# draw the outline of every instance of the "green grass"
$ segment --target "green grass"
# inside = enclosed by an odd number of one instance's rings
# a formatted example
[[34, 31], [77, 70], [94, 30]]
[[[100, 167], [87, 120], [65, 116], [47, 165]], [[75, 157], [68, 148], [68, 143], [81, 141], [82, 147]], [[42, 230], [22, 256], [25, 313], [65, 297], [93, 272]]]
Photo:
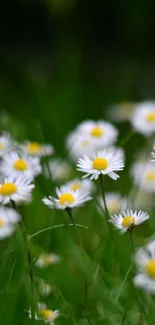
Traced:
[[[132, 250], [128, 233], [122, 236], [117, 230], [112, 229], [109, 236], [105, 224], [105, 216], [100, 214], [96, 206], [96, 199], [88, 203], [82, 208], [73, 211], [75, 222], [86, 227], [77, 227], [82, 241], [83, 249], [79, 247], [74, 227], [58, 226], [70, 221], [66, 212], [50, 210], [41, 202], [42, 197], [49, 194], [54, 194], [55, 188], [54, 183], [40, 175], [36, 180], [32, 203], [18, 207], [25, 224], [26, 230], [30, 237], [30, 247], [34, 280], [34, 302], [47, 302], [48, 308], [60, 310], [61, 316], [55, 322], [59, 325], [118, 325], [135, 325], [154, 324], [155, 312], [155, 302], [153, 297], [133, 287], [133, 278], [135, 271], [135, 266], [131, 268], [132, 260]], [[75, 55], [70, 62], [70, 70], [66, 52], [62, 65], [52, 80], [45, 74], [37, 76], [35, 70], [16, 70], [16, 64], [11, 74], [11, 79], [6, 75], [1, 91], [1, 106], [4, 110], [0, 123], [1, 129], [9, 131], [16, 140], [21, 141], [26, 139], [49, 142], [53, 144], [56, 150], [55, 156], [67, 157], [67, 152], [64, 143], [66, 134], [82, 120], [90, 118], [98, 119], [106, 117], [105, 107], [110, 103], [110, 90], [102, 95], [102, 86], [98, 86], [90, 80], [84, 80], [82, 73], [79, 80], [80, 57]], [[26, 248], [21, 232], [17, 229], [12, 237], [0, 242], [0, 325], [26, 325], [34, 323], [28, 317], [26, 310], [30, 307], [32, 296]], [[105, 191], [119, 191], [125, 196], [133, 186], [130, 178], [129, 171], [136, 155], [141, 147], [147, 147], [148, 156], [150, 152], [147, 142], [143, 137], [135, 134], [132, 139], [128, 139], [124, 146], [126, 154], [126, 166], [124, 171], [120, 173], [120, 179], [115, 182], [106, 178]], [[135, 243], [136, 247], [142, 246], [153, 235], [155, 227], [154, 214], [155, 209], [151, 208], [151, 217], [149, 221], [135, 230]], [[51, 266], [42, 270], [38, 269], [35, 265], [36, 258], [43, 252], [54, 252], [62, 257], [60, 264]], [[52, 291], [48, 298], [39, 297], [38, 286], [40, 276], [52, 286]], [[122, 141], [131, 130], [129, 123], [119, 124], [120, 136], [119, 141]], [[131, 71], [126, 74], [126, 83], [122, 92], [124, 98], [128, 94], [127, 90], [133, 76]], [[121, 97], [121, 89], [123, 82], [116, 86], [119, 95], [112, 93], [116, 101]], [[76, 168], [73, 164], [73, 177], [81, 174], [76, 172]], [[45, 232], [41, 230], [51, 228]], [[98, 183], [98, 193], [100, 188]]]

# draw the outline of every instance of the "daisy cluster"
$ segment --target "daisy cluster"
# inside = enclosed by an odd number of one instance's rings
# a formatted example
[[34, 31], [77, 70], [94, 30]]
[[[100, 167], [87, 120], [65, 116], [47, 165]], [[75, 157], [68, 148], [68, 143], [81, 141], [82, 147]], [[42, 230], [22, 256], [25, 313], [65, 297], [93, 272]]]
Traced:
[[[38, 303], [37, 308], [37, 312], [35, 314], [35, 319], [40, 321], [40, 320], [44, 321], [45, 324], [49, 324], [53, 325], [54, 324], [54, 320], [58, 318], [60, 313], [59, 310], [56, 310], [54, 311], [47, 308], [46, 304]], [[29, 318], [32, 318], [32, 312], [30, 308], [28, 311]]]
[[[20, 227], [20, 221], [23, 222], [22, 217], [17, 211], [18, 206], [24, 203], [31, 203], [33, 199], [32, 192], [35, 187], [37, 177], [42, 174], [43, 177], [50, 179], [55, 187], [56, 194], [54, 197], [52, 192], [47, 196], [42, 197], [42, 202], [47, 208], [54, 209], [66, 212], [66, 216], [71, 217], [72, 224], [68, 224], [76, 227], [73, 212], [87, 204], [91, 206], [91, 201], [94, 203], [96, 210], [105, 220], [108, 226], [111, 230], [118, 229], [121, 234], [129, 233], [132, 239], [135, 232], [135, 228], [149, 219], [149, 213], [143, 210], [149, 209], [151, 196], [155, 191], [155, 152], [141, 153], [135, 160], [128, 175], [133, 184], [131, 190], [125, 193], [120, 193], [116, 185], [119, 178], [125, 167], [125, 152], [123, 148], [118, 145], [120, 143], [118, 130], [114, 125], [109, 122], [101, 119], [97, 121], [90, 120], [81, 122], [66, 138], [65, 144], [68, 155], [68, 160], [51, 156], [55, 153], [52, 144], [43, 144], [36, 142], [25, 141], [22, 145], [18, 143], [8, 134], [0, 135], [0, 239], [4, 239], [12, 235], [17, 227]], [[131, 122], [131, 132], [134, 133], [138, 132], [147, 138], [153, 135], [155, 131], [155, 102], [145, 102], [138, 104], [125, 102], [114, 106], [110, 110], [110, 114], [116, 122], [121, 122], [125, 120]], [[151, 292], [155, 292], [155, 243], [154, 240], [135, 253], [134, 259], [138, 267], [139, 272], [133, 279], [135, 286], [145, 289]], [[32, 306], [28, 311], [29, 317], [46, 323], [53, 324], [60, 314], [59, 310], [52, 311], [46, 305], [37, 302], [34, 314]], [[54, 252], [43, 252], [35, 259], [35, 266], [42, 272], [43, 269], [48, 268], [52, 265], [61, 263], [62, 258]], [[41, 296], [49, 296], [52, 290], [52, 286], [40, 277], [38, 290]], [[106, 191], [107, 179], [112, 188], [116, 188], [118, 190]]]
[[42, 173], [41, 157], [47, 155], [51, 155], [53, 152], [53, 147], [50, 145], [42, 145], [36, 142], [27, 142], [21, 145], [14, 141], [9, 134], [4, 134], [0, 136], [0, 155], [1, 159], [0, 164], [0, 202], [3, 206], [6, 205], [12, 205], [14, 206], [24, 202], [30, 202], [32, 198], [31, 194], [34, 187], [35, 187], [34, 183], [35, 177]]

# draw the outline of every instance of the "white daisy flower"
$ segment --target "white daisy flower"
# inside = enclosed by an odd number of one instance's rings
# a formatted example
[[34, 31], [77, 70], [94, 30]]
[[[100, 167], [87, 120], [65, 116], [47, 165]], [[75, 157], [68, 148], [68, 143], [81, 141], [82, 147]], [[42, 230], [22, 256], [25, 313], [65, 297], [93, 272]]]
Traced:
[[14, 226], [10, 224], [6, 224], [2, 225], [1, 223], [1, 219], [0, 222], [0, 239], [3, 239], [11, 236], [13, 233], [15, 229], [15, 228]]
[[54, 321], [60, 316], [60, 312], [59, 310], [55, 310], [55, 311], [47, 309], [47, 306], [45, 309], [45, 304], [43, 308], [43, 305], [38, 311], [38, 317], [40, 320], [44, 320], [45, 323], [54, 324]]
[[48, 296], [51, 292], [51, 286], [48, 284], [42, 279], [41, 280], [39, 286], [39, 293], [43, 296]]
[[113, 147], [106, 148], [107, 152], [109, 151], [107, 150], [113, 150], [114, 156], [115, 154], [115, 153], [119, 156], [122, 161], [125, 161], [125, 153], [124, 149], [123, 149], [119, 147], [111, 146]]
[[9, 152], [11, 153], [4, 155], [0, 168], [1, 166], [1, 172], [5, 175], [11, 176], [14, 177], [20, 176], [24, 176], [28, 178], [32, 178], [36, 176], [41, 173], [41, 168], [40, 161], [38, 157], [30, 157], [25, 155], [21, 155], [16, 152]]
[[54, 324], [54, 322], [60, 315], [60, 314], [59, 310], [54, 310], [56, 311], [50, 310], [46, 308], [47, 309], [40, 309], [38, 312], [38, 319], [43, 320], [44, 320], [45, 323], [53, 325], [51, 324]]
[[[36, 313], [35, 314], [35, 319], [39, 320], [43, 320], [46, 324], [50, 324], [53, 325], [55, 320], [60, 316], [60, 312], [59, 310], [55, 310], [55, 311], [47, 309], [47, 308], [46, 304], [40, 304], [39, 302], [38, 307], [38, 309]], [[32, 314], [31, 307], [28, 311], [29, 318], [31, 319], [32, 318]]]
[[13, 143], [13, 142], [11, 138], [10, 134], [6, 133], [5, 133], [1, 135], [0, 138], [0, 157], [1, 157], [6, 153], [12, 149]]
[[[31, 307], [27, 310], [26, 311], [28, 314], [29, 319], [32, 319], [32, 312]], [[35, 316], [34, 314], [35, 320], [39, 320], [39, 318], [37, 312], [35, 312]]]
[[24, 177], [18, 177], [14, 178], [10, 177], [6, 177], [4, 183], [0, 184], [0, 201], [1, 203], [6, 204], [10, 203], [11, 200], [16, 202], [21, 201], [25, 201], [29, 200], [30, 195], [32, 190], [34, 187], [33, 183], [32, 185], [31, 183], [31, 179], [28, 179]]
[[112, 215], [109, 221], [110, 222], [117, 228], [121, 230], [121, 233], [125, 233], [126, 231], [130, 231], [136, 226], [144, 222], [148, 219], [149, 219], [149, 215], [146, 212], [140, 211], [126, 210], [128, 211], [122, 213]]
[[111, 106], [108, 110], [108, 117], [112, 120], [118, 122], [123, 121], [130, 120], [130, 118], [132, 114], [134, 108], [134, 104], [133, 102], [129, 102], [125, 101]]
[[1, 223], [8, 223], [13, 225], [17, 223], [20, 219], [20, 217], [19, 213], [17, 213], [14, 209], [6, 207], [1, 206], [0, 209], [0, 217]]
[[140, 273], [135, 276], [134, 281], [135, 286], [143, 289], [152, 293], [154, 293], [155, 291], [155, 240], [154, 240], [148, 244], [145, 248], [141, 248], [140, 251], [139, 249], [135, 255], [135, 261], [138, 267]]
[[14, 225], [20, 220], [20, 216], [16, 211], [11, 208], [8, 208], [0, 207], [0, 239], [6, 238], [7, 237], [11, 235], [14, 231]]
[[27, 155], [34, 156], [42, 157], [43, 156], [51, 156], [49, 155], [53, 154], [54, 150], [52, 146], [53, 145], [47, 144], [41, 144], [37, 142], [28, 142], [28, 141], [24, 143], [21, 147], [21, 148]]
[[84, 192], [84, 191], [80, 189], [74, 190], [70, 189], [70, 187], [68, 186], [63, 186], [58, 189], [56, 189], [57, 196], [58, 198], [57, 199], [51, 196], [48, 197], [50, 198], [43, 198], [43, 200], [44, 204], [51, 208], [61, 209], [62, 210], [68, 208], [80, 207], [81, 206], [86, 202], [92, 199], [88, 192]]
[[79, 132], [79, 134], [87, 136], [91, 143], [94, 147], [96, 149], [102, 149], [112, 145], [112, 144], [116, 142], [118, 136], [118, 132], [116, 128], [111, 124], [102, 120], [100, 121], [95, 122], [91, 120], [89, 120], [81, 123], [77, 128], [77, 132]]
[[148, 192], [144, 191], [140, 190], [142, 189], [138, 189], [135, 187], [134, 186], [132, 190], [131, 188], [131, 192], [129, 193], [127, 203], [128, 203], [126, 207], [128, 207], [127, 208], [132, 206], [133, 208], [137, 210], [141, 209], [144, 210], [151, 211], [152, 207], [153, 205], [154, 207], [153, 193]]
[[[122, 198], [120, 193], [106, 193], [105, 196], [107, 207], [108, 210], [110, 214], [117, 213], [121, 210], [126, 207], [127, 203], [127, 200], [124, 198]], [[100, 210], [100, 211], [104, 212], [105, 210], [105, 208], [102, 196], [99, 196], [98, 198], [98, 202]]]
[[100, 175], [106, 175], [106, 174], [114, 180], [116, 180], [120, 176], [114, 172], [123, 170], [124, 166], [124, 162], [120, 159], [120, 155], [116, 150], [110, 149], [106, 150], [106, 149], [101, 151], [97, 151], [97, 153], [93, 154], [91, 159], [85, 155], [84, 158], [80, 158], [78, 161], [77, 167], [77, 170], [87, 174], [86, 175], [82, 177], [86, 177], [90, 176], [90, 180], [94, 179], [96, 180], [99, 176]]
[[40, 269], [47, 267], [47, 266], [59, 263], [61, 259], [60, 256], [56, 255], [58, 254], [52, 253], [42, 253], [39, 257], [36, 262], [36, 266], [39, 268], [42, 268]]
[[76, 161], [85, 154], [88, 156], [90, 156], [95, 149], [89, 137], [85, 135], [83, 135], [76, 131], [75, 131], [71, 133], [70, 133], [67, 138], [66, 140], [66, 144], [68, 151], [69, 149], [69, 154], [71, 158], [74, 162], [78, 162]]
[[[71, 166], [67, 161], [59, 159], [54, 159], [48, 162], [51, 176], [54, 181], [62, 181], [67, 180], [70, 176], [72, 172], [72, 170]], [[48, 176], [49, 176], [48, 170], [47, 169], [45, 165], [45, 175]]]
[[139, 189], [149, 192], [154, 192], [155, 190], [155, 164], [145, 161], [141, 161], [143, 162], [138, 162], [134, 164], [132, 168], [131, 173], [133, 177], [134, 181], [135, 184], [141, 188]]
[[95, 186], [93, 182], [88, 179], [84, 179], [80, 180], [79, 179], [75, 179], [65, 184], [65, 186], [69, 187], [71, 190], [76, 191], [78, 189], [83, 190], [85, 192], [93, 193], [95, 190]]
[[[151, 162], [155, 162], [155, 152], [151, 152], [151, 155], [153, 159], [152, 158]], [[153, 148], [155, 151], [155, 146]]]
[[155, 102], [144, 102], [135, 106], [135, 108], [131, 117], [131, 122], [135, 130], [141, 133], [146, 136], [150, 136], [154, 131], [155, 133]]

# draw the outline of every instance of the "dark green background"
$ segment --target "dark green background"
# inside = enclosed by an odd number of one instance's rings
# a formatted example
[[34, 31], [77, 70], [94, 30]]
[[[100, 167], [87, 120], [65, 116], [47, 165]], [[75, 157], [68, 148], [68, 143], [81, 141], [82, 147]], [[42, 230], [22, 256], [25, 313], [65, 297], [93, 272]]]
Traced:
[[[10, 3], [3, 3], [0, 18], [1, 35], [0, 40], [1, 44], [0, 63], [0, 109], [9, 111], [12, 116], [23, 121], [28, 128], [27, 137], [36, 139], [40, 137], [38, 130], [38, 123], [41, 123], [45, 139], [53, 143], [58, 149], [63, 147], [64, 135], [82, 120], [90, 118], [97, 119], [102, 118], [107, 107], [112, 104], [124, 100], [141, 100], [154, 98], [155, 68], [155, 39], [154, 34], [155, 26], [153, 10], [153, 4], [148, 1], [114, 1], [106, 2], [102, 1], [54, 0], [41, 0], [23, 1], [18, 0]], [[17, 136], [22, 137], [21, 133]]]

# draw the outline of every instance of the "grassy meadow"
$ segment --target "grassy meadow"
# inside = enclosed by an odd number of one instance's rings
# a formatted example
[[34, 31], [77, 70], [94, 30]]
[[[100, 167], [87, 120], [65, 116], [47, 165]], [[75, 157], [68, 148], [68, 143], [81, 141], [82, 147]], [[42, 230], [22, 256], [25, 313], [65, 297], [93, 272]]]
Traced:
[[[118, 51], [115, 47], [107, 47], [105, 53], [100, 45], [101, 35], [97, 38], [100, 28], [96, 29], [96, 34], [85, 19], [87, 11], [84, 12], [83, 21], [77, 14], [72, 21], [66, 22], [70, 17], [67, 10], [75, 10], [76, 1], [67, 1], [67, 7], [63, 6], [62, 1], [46, 1], [48, 10], [54, 21], [51, 26], [48, 20], [51, 29], [48, 49], [41, 41], [38, 47], [31, 43], [5, 48], [1, 55], [0, 94], [0, 133], [8, 132], [19, 145], [27, 140], [44, 144], [51, 144], [54, 148], [54, 153], [50, 156], [41, 158], [42, 172], [32, 182], [35, 186], [32, 192], [32, 201], [14, 206], [22, 218], [11, 236], [0, 240], [0, 325], [12, 325], [45, 324], [44, 320], [29, 318], [28, 310], [32, 307], [32, 317], [39, 303], [45, 303], [48, 310], [59, 310], [60, 316], [53, 323], [57, 325], [155, 325], [155, 296], [147, 291], [134, 287], [133, 279], [137, 271], [133, 256], [136, 250], [154, 239], [155, 227], [155, 215], [154, 192], [143, 191], [134, 183], [130, 170], [137, 159], [150, 161], [154, 143], [153, 132], [149, 137], [135, 131], [129, 120], [117, 121], [114, 118], [121, 102], [139, 102], [154, 98], [155, 68], [154, 60], [146, 56], [144, 61], [140, 54], [131, 55], [129, 49], [127, 55], [120, 46]], [[123, 234], [110, 223], [106, 212], [98, 208], [98, 196], [102, 194], [99, 179], [93, 182], [96, 188], [92, 195], [93, 199], [87, 202], [81, 207], [72, 209], [74, 221], [70, 219], [66, 210], [50, 209], [42, 202], [42, 198], [49, 195], [56, 196], [55, 189], [66, 182], [84, 176], [81, 172], [77, 171], [76, 162], [71, 159], [66, 144], [67, 135], [85, 120], [104, 120], [114, 124], [119, 134], [115, 145], [123, 149], [125, 156], [125, 168], [119, 173], [120, 177], [116, 182], [106, 175], [104, 179], [104, 192], [117, 192], [130, 203], [129, 208], [147, 211], [150, 217], [148, 220], [134, 229], [134, 246], [129, 231]], [[63, 175], [64, 179], [47, 177], [50, 159], [63, 159], [70, 164], [70, 174]], [[60, 256], [60, 262], [52, 263], [43, 268], [37, 267], [36, 263], [41, 253], [52, 253]], [[140, 51], [146, 44], [139, 37], [140, 29], [136, 29], [137, 34], [133, 36], [133, 45], [137, 43]], [[50, 285], [50, 293], [44, 296], [42, 292], [43, 282]], [[5, 175], [0, 170], [0, 179], [2, 183]], [[129, 11], [128, 24], [133, 13]], [[62, 8], [68, 8], [65, 13], [61, 14]], [[130, 24], [129, 36], [133, 31]], [[145, 12], [145, 7], [143, 2], [143, 17]], [[128, 107], [124, 104], [124, 114]], [[112, 105], [116, 105], [110, 115]], [[58, 171], [56, 165], [54, 174]]]

